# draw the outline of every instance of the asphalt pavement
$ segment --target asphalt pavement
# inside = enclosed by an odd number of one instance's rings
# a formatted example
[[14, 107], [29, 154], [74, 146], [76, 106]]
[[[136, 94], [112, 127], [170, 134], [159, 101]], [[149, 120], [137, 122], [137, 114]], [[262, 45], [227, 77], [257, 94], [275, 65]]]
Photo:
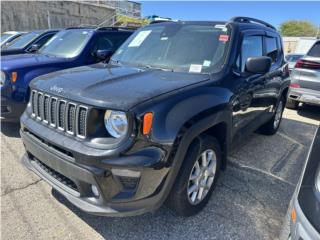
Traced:
[[273, 136], [265, 136], [253, 133], [230, 153], [228, 169], [222, 173], [215, 190], [206, 208], [199, 214], [193, 217], [185, 218], [176, 216], [164, 206], [154, 213], [150, 213], [140, 216], [125, 218], [98, 217], [84, 213], [72, 205], [58, 193], [52, 190], [47, 183], [23, 167], [21, 160], [24, 150], [19, 134], [19, 125], [2, 123], [1, 134], [1, 229], [2, 239], [111, 239], [167, 239], [258, 239], [277, 239], [286, 221], [287, 208], [299, 177], [311, 142], [320, 120], [320, 108], [307, 106], [301, 107], [298, 111], [286, 110], [279, 132]]

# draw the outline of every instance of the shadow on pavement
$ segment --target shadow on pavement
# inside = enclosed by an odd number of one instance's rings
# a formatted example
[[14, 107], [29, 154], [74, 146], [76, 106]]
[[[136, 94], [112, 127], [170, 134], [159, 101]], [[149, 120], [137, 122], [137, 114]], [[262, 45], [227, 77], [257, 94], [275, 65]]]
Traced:
[[20, 128], [20, 124], [18, 123], [12, 123], [4, 122], [2, 123], [1, 124], [1, 130], [2, 134], [3, 134], [8, 137], [20, 138], [20, 134], [19, 132]]
[[315, 120], [319, 121], [320, 123], [320, 106], [316, 106], [304, 104], [303, 105], [298, 107], [297, 111], [298, 115], [309, 118]]

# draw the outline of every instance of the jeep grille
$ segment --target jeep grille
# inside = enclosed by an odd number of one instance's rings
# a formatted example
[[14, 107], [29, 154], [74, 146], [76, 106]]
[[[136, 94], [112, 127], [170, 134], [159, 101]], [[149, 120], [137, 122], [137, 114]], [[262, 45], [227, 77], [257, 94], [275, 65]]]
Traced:
[[31, 91], [30, 101], [32, 112], [31, 116], [36, 119], [44, 123], [63, 131], [67, 132], [68, 134], [75, 135], [81, 138], [85, 138], [86, 136], [87, 123], [88, 111], [88, 107], [83, 105], [78, 104], [59, 98], [34, 90]]

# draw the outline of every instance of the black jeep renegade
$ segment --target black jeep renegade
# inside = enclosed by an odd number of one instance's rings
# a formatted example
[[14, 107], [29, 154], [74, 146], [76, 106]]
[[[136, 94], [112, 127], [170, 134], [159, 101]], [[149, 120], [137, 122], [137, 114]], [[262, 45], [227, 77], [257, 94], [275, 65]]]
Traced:
[[289, 85], [288, 69], [284, 59], [281, 39], [274, 27], [260, 20], [244, 17], [236, 17], [227, 22], [165, 22], [148, 25], [135, 32], [115, 53], [108, 64], [103, 63], [60, 71], [39, 77], [31, 82], [30, 102], [21, 119], [21, 134], [26, 150], [23, 161], [26, 166], [44, 179], [76, 206], [92, 214], [112, 216], [124, 216], [140, 214], [157, 209], [166, 201], [167, 205], [181, 215], [193, 215], [200, 211], [209, 200], [220, 172], [227, 165], [227, 157], [231, 144], [243, 139], [244, 135], [256, 130], [267, 135], [275, 134], [279, 127]]

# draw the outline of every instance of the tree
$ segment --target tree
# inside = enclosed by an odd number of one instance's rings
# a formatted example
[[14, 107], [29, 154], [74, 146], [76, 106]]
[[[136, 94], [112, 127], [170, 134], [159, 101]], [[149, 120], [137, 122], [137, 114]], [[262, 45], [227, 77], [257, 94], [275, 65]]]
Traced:
[[292, 20], [284, 22], [280, 25], [280, 26], [279, 30], [283, 37], [284, 36], [305, 37], [315, 37], [317, 33], [317, 26], [308, 21], [303, 21]]

